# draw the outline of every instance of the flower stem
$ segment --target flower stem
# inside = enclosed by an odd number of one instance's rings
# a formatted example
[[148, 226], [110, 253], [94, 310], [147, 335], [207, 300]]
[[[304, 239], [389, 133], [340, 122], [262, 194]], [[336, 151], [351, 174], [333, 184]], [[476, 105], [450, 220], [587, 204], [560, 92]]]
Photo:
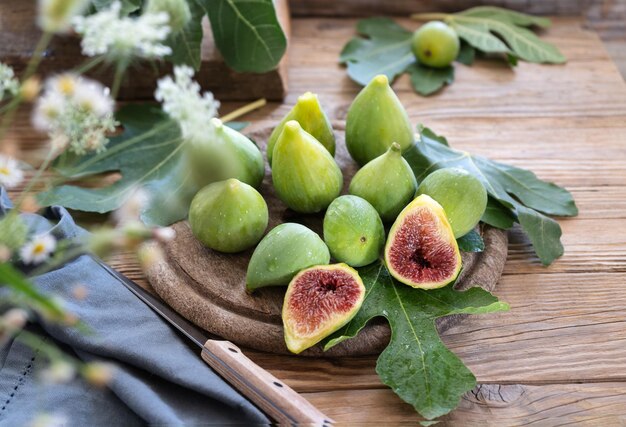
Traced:
[[233, 111], [226, 115], [221, 118], [222, 122], [228, 122], [240, 117], [248, 113], [264, 106], [268, 103], [264, 97], [258, 100], [244, 106]]
[[116, 65], [114, 79], [111, 90], [111, 95], [113, 99], [116, 99], [118, 94], [126, 68], [126, 63], [121, 62]]
[[94, 58], [88, 61], [86, 61], [81, 65], [73, 70], [76, 74], [83, 74], [100, 64], [105, 60], [105, 57], [102, 55]]
[[21, 204], [30, 191], [40, 178], [44, 171], [49, 165], [53, 158], [54, 152], [55, 152], [54, 148], [50, 148], [46, 157], [38, 169], [33, 177], [25, 188], [21, 193], [15, 205], [18, 211]]

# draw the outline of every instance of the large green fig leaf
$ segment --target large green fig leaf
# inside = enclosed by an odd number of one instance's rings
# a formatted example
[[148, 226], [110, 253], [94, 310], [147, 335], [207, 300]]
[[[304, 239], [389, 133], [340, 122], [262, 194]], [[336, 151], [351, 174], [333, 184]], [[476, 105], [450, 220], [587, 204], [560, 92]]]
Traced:
[[[474, 156], [468, 153], [451, 148], [443, 137], [438, 136], [428, 128], [422, 128], [419, 141], [404, 154], [405, 158], [414, 171], [418, 183], [436, 169], [448, 167], [460, 167], [471, 173], [481, 181], [490, 195], [498, 204], [490, 203], [490, 222], [498, 221], [506, 224], [506, 215], [501, 212], [502, 207], [508, 209], [516, 218], [530, 239], [538, 256], [544, 265], [548, 265], [563, 254], [563, 247], [560, 241], [561, 229], [557, 222], [545, 215], [568, 216], [576, 216], [578, 211], [572, 196], [567, 190], [554, 184], [540, 180], [530, 171], [490, 160], [480, 156]], [[499, 215], [494, 218], [494, 209]]]
[[197, 72], [200, 68], [201, 62], [201, 47], [203, 36], [202, 19], [205, 14], [204, 10], [196, 1], [189, 1], [188, 4], [191, 14], [191, 19], [183, 29], [177, 33], [169, 36], [166, 44], [172, 49], [172, 54], [165, 58], [174, 64], [185, 64], [193, 67]]
[[181, 160], [182, 145], [178, 126], [169, 120], [156, 105], [133, 105], [121, 108], [116, 116], [124, 128], [124, 133], [111, 139], [106, 151], [81, 157], [71, 156], [55, 164], [55, 170], [66, 178], [77, 179], [108, 172], [120, 172], [121, 178], [112, 184], [104, 187], [94, 188], [85, 188], [72, 185], [61, 185], [39, 194], [39, 201], [43, 206], [59, 205], [78, 210], [103, 213], [119, 208], [138, 186], [149, 192], [149, 201], [141, 217], [148, 224], [167, 225], [185, 217], [190, 199], [194, 190], [189, 174], [182, 165]]
[[326, 349], [355, 336], [371, 319], [382, 316], [388, 320], [392, 331], [391, 340], [388, 346], [381, 354], [377, 362], [376, 370], [382, 381], [423, 416], [430, 419], [446, 414], [457, 406], [461, 396], [476, 385], [475, 377], [457, 356], [445, 347], [439, 338], [434, 319], [453, 314], [480, 314], [508, 310], [508, 304], [498, 301], [496, 297], [481, 288], [473, 288], [463, 292], [455, 291], [452, 286], [431, 290], [414, 289], [398, 282], [391, 277], [381, 261], [358, 270], [366, 289], [366, 295], [361, 309], [349, 323], [330, 337], [324, 344]]
[[408, 67], [407, 70], [411, 78], [411, 82], [416, 92], [422, 95], [427, 96], [436, 92], [446, 84], [451, 84], [454, 79], [454, 67], [450, 66], [443, 68], [437, 68], [427, 67], [415, 62]]
[[385, 74], [391, 82], [400, 74], [404, 73], [408, 66], [416, 61], [411, 49], [411, 32], [398, 25], [391, 19], [378, 17], [360, 20], [357, 25], [357, 32], [367, 38], [356, 37], [349, 41], [344, 47], [340, 55], [340, 62], [346, 64], [348, 68], [348, 75], [356, 82], [365, 86], [375, 75]]
[[238, 72], [254, 72], [259, 73], [269, 71], [277, 66], [286, 49], [286, 38], [277, 18], [272, 0], [195, 0], [203, 7], [210, 19], [215, 42], [226, 62], [232, 69]]

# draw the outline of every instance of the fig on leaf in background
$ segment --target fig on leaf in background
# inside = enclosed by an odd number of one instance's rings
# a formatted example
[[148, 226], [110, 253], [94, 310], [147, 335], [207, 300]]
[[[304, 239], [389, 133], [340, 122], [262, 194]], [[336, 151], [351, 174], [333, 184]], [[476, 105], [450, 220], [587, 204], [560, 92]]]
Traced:
[[285, 341], [287, 346], [290, 351], [297, 354], [314, 345], [349, 322], [359, 310], [363, 302], [365, 293], [365, 287], [356, 270], [345, 264], [333, 264], [335, 265], [315, 266], [301, 271], [291, 281], [285, 295], [282, 313]]
[[342, 173], [331, 154], [312, 136], [302, 129], [298, 121], [292, 120], [285, 124], [274, 148], [273, 155], [272, 176], [273, 184], [279, 198], [290, 208], [297, 212], [304, 213], [314, 213], [325, 209], [340, 193], [343, 183]]
[[439, 21], [431, 21], [421, 26], [414, 34], [412, 40], [412, 49], [414, 54], [420, 63], [435, 68], [443, 68], [448, 66], [457, 58], [460, 48], [460, 40], [455, 30], [443, 22]]
[[430, 289], [442, 287], [452, 282], [460, 272], [461, 266], [461, 255], [455, 238], [443, 208], [437, 202], [427, 195], [420, 195], [409, 204], [399, 215], [390, 230], [384, 253], [385, 261], [390, 274], [399, 281], [415, 288]]
[[328, 264], [330, 260], [330, 254], [326, 245], [316, 233], [304, 226], [296, 223], [283, 223], [272, 229], [261, 241], [253, 253], [248, 266], [246, 280], [247, 291], [253, 291], [258, 288], [270, 286], [286, 286], [295, 275], [301, 270], [316, 265]]
[[346, 145], [351, 156], [359, 165], [363, 165], [386, 152], [393, 142], [397, 142], [403, 151], [409, 148], [414, 143], [414, 132], [405, 109], [396, 95], [389, 85], [388, 78], [384, 75], [378, 75], [372, 79], [368, 85], [363, 88], [354, 100], [348, 111], [346, 121]]
[[189, 221], [192, 232], [197, 239], [206, 246], [217, 251], [228, 253], [240, 252], [253, 246], [260, 240], [268, 224], [268, 209], [265, 201], [261, 195], [251, 186], [235, 179], [230, 179], [208, 185], [199, 191], [192, 200], [189, 212]]
[[344, 262], [353, 267], [358, 267], [367, 265], [378, 259], [385, 242], [385, 234], [383, 224], [375, 208], [365, 200], [356, 196], [346, 195], [337, 198], [331, 203], [326, 212], [323, 223], [324, 239], [334, 259]]
[[417, 194], [427, 194], [439, 203], [443, 207], [456, 239], [462, 237], [476, 226], [484, 214], [487, 204], [488, 198], [486, 190], [480, 180], [462, 168], [442, 168], [428, 175], [419, 185]]
[[333, 157], [335, 153], [335, 138], [331, 124], [318, 99], [317, 95], [311, 92], [307, 92], [299, 97], [295, 105], [290, 111], [273, 130], [268, 140], [266, 152], [269, 164], [272, 165], [273, 153], [273, 149], [284, 126], [288, 121], [293, 120], [297, 121], [306, 132], [310, 134], [327, 149]]
[[213, 134], [207, 136], [203, 139], [190, 140], [185, 146], [187, 159], [190, 165], [192, 175], [196, 183], [200, 188], [211, 183], [233, 178], [257, 188], [261, 185], [265, 173], [263, 157], [257, 146], [249, 139], [239, 132], [225, 125], [217, 118], [211, 119], [214, 130]]
[[368, 163], [356, 173], [350, 184], [349, 193], [360, 197], [368, 201], [378, 212], [384, 222], [393, 222], [402, 209], [413, 199], [417, 188], [416, 178], [411, 168], [402, 156], [400, 145], [394, 142], [385, 153]]

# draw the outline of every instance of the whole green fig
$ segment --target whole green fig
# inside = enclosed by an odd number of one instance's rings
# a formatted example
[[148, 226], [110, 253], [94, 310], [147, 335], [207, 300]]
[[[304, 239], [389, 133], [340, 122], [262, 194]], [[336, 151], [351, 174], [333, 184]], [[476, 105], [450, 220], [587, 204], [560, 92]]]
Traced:
[[364, 266], [373, 262], [378, 258], [385, 243], [385, 234], [383, 224], [375, 208], [365, 200], [356, 196], [346, 195], [337, 198], [331, 203], [326, 212], [323, 223], [324, 239], [334, 259], [354, 267]]
[[286, 286], [295, 275], [301, 270], [316, 265], [329, 264], [330, 256], [327, 246], [317, 234], [303, 225], [292, 223], [284, 223], [271, 230], [261, 241], [255, 250], [249, 262], [246, 279], [246, 285], [249, 292], [258, 288], [270, 286]]
[[333, 157], [335, 153], [335, 138], [331, 124], [326, 114], [323, 110], [316, 94], [310, 92], [306, 92], [298, 98], [297, 102], [287, 115], [281, 121], [274, 129], [268, 140], [266, 152], [269, 164], [272, 165], [273, 149], [286, 123], [291, 120], [296, 120], [306, 132], [310, 134], [320, 142], [329, 152]]
[[384, 222], [393, 222], [401, 211], [414, 197], [417, 187], [416, 179], [409, 165], [402, 156], [400, 145], [394, 142], [387, 152], [368, 163], [356, 173], [350, 184], [349, 193], [360, 197], [368, 201], [377, 211]]
[[260, 240], [268, 224], [268, 209], [265, 201], [261, 195], [252, 187], [235, 179], [230, 179], [225, 181], [210, 184], [198, 192], [192, 201], [189, 212], [189, 221], [193, 235], [207, 247], [221, 252], [230, 253], [240, 252], [253, 246]]
[[384, 153], [393, 142], [397, 142], [403, 151], [409, 148], [414, 143], [414, 133], [406, 111], [389, 85], [388, 78], [384, 75], [378, 75], [372, 79], [368, 85], [364, 87], [354, 100], [347, 113], [346, 126], [346, 143], [349, 153], [356, 162], [363, 165]]
[[265, 170], [262, 153], [252, 141], [237, 131], [225, 125], [217, 118], [211, 119], [215, 132], [203, 139], [190, 140], [186, 146], [186, 153], [192, 175], [196, 183], [200, 187], [215, 182], [233, 178], [255, 187], [259, 187], [263, 179]]
[[318, 212], [326, 208], [340, 193], [343, 183], [343, 177], [341, 171], [328, 151], [312, 136], [303, 130], [299, 123], [293, 120], [286, 123], [274, 148], [272, 174], [273, 184], [278, 196], [289, 208], [301, 213], [311, 213]]

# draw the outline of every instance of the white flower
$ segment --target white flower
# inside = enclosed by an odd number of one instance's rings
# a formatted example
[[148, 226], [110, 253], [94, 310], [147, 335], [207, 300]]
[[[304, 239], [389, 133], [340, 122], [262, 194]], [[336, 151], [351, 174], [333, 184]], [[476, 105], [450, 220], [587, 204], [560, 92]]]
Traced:
[[158, 227], [160, 228], [155, 228], [153, 231], [154, 238], [159, 241], [163, 242], [167, 242], [172, 240], [175, 238], [176, 234], [175, 230], [171, 227]]
[[113, 61], [129, 61], [134, 57], [146, 59], [154, 59], [163, 57], [172, 53], [171, 48], [163, 44], [170, 32], [168, 13], [162, 12], [153, 13], [145, 12], [137, 18], [125, 17], [120, 17], [121, 3], [117, 0], [108, 8], [86, 17], [79, 16], [73, 19], [75, 31], [83, 37], [81, 44], [83, 54], [87, 56], [106, 55]]
[[201, 93], [200, 85], [192, 79], [194, 72], [189, 66], [175, 66], [174, 71], [174, 80], [170, 75], [158, 80], [158, 87], [155, 93], [155, 99], [163, 103], [163, 110], [180, 125], [183, 138], [193, 140], [200, 136], [206, 139], [215, 129], [210, 119], [216, 116], [220, 103], [213, 96], [211, 92]]
[[0, 186], [4, 186], [7, 188], [12, 188], [20, 184], [23, 180], [24, 176], [23, 172], [20, 168], [18, 162], [14, 159], [0, 154]]
[[116, 210], [113, 214], [114, 220], [119, 224], [125, 224], [131, 222], [138, 221], [141, 213], [143, 209], [150, 199], [147, 192], [140, 187], [130, 191], [130, 195], [126, 199], [119, 209]]
[[113, 117], [114, 103], [109, 94], [109, 90], [98, 82], [68, 73], [57, 76], [47, 80], [44, 93], [38, 100], [35, 106], [32, 120], [34, 127], [49, 134], [53, 146], [57, 151], [61, 151], [68, 147], [72, 151], [80, 155], [93, 151], [98, 152], [103, 151], [108, 141], [106, 134], [114, 130], [117, 124]]
[[29, 427], [66, 427], [70, 425], [68, 419], [65, 415], [61, 414], [40, 414], [35, 417]]
[[71, 28], [71, 20], [76, 16], [81, 14], [89, 4], [89, 0], [39, 0], [38, 5], [38, 24], [45, 32], [60, 33], [67, 33]]
[[45, 383], [54, 384], [62, 383], [66, 383], [73, 379], [76, 373], [75, 367], [70, 363], [66, 361], [62, 360], [55, 360], [45, 369], [40, 372], [40, 377]]
[[42, 235], [36, 236], [34, 238], [20, 249], [20, 257], [25, 264], [38, 264], [49, 258], [49, 257], [56, 247], [56, 240], [51, 234], [46, 234]]
[[11, 67], [3, 63], [0, 63], [0, 102], [4, 99], [5, 94], [9, 94], [14, 97], [19, 92], [20, 84], [18, 80], [15, 76], [14, 71]]

